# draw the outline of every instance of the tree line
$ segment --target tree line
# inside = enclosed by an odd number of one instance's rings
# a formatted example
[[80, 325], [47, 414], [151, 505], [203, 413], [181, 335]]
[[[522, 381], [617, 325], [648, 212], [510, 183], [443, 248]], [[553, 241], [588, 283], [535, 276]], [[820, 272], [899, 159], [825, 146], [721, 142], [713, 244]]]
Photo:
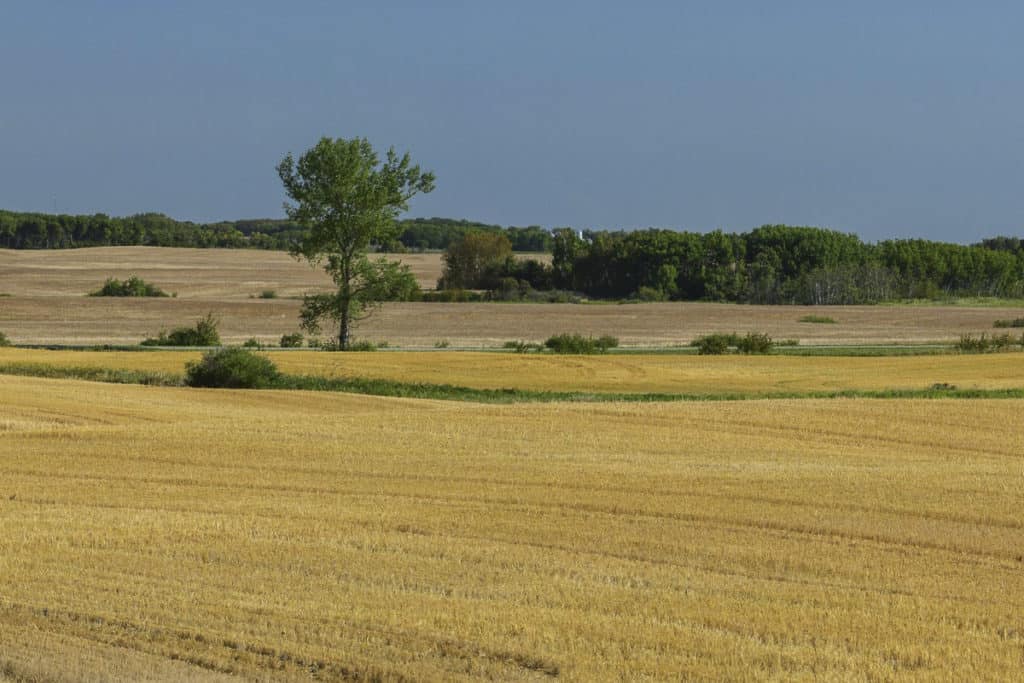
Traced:
[[[146, 213], [123, 217], [111, 217], [104, 214], [86, 215], [64, 215], [17, 212], [0, 210], [0, 248], [17, 249], [55, 249], [100, 246], [158, 246], [204, 248], [251, 248], [288, 251], [303, 240], [306, 231], [295, 222], [285, 219], [250, 219], [203, 223], [176, 220], [159, 213]], [[538, 226], [507, 227], [463, 220], [440, 218], [415, 218], [397, 221], [397, 229], [384, 243], [373, 245], [378, 251], [396, 252], [442, 250], [471, 231], [506, 235], [516, 252], [549, 252], [552, 244], [552, 232]]]
[[553, 231], [551, 264], [513, 258], [508, 243], [499, 236], [479, 234], [450, 246], [445, 255], [445, 272], [438, 287], [484, 289], [501, 294], [562, 289], [595, 298], [614, 299], [710, 301], [767, 304], [864, 304], [903, 299], [934, 299], [953, 296], [1024, 297], [1024, 244], [1019, 238], [994, 238], [970, 246], [918, 239], [896, 239], [867, 244], [855, 235], [821, 228], [767, 225], [745, 233], [699, 233], [652, 229], [627, 232], [578, 232], [564, 228]]
[[[758, 303], [853, 304], [913, 298], [933, 299], [950, 296], [1024, 297], [1024, 241], [1016, 237], [993, 237], [971, 246], [920, 239], [894, 239], [868, 244], [855, 235], [822, 228], [766, 225], [744, 233], [713, 232], [701, 233], [653, 229], [630, 231], [577, 231], [567, 228], [509, 227], [445, 218], [404, 219], [369, 248], [379, 251], [446, 250], [451, 267], [439, 285], [451, 289], [501, 289], [506, 292], [565, 290], [596, 298], [655, 300], [696, 300]], [[298, 223], [285, 219], [257, 219], [203, 223], [177, 221], [157, 212], [121, 217], [20, 213], [0, 210], [0, 248], [33, 249], [133, 245], [294, 250], [307, 233]], [[510, 252], [550, 252], [551, 263], [510, 258]]]

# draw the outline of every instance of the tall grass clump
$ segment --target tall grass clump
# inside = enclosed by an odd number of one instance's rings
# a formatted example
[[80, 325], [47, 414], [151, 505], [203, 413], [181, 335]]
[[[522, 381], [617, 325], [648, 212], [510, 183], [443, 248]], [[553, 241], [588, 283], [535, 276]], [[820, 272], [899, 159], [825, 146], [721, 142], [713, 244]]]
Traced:
[[255, 354], [244, 348], [232, 347], [206, 352], [200, 361], [187, 363], [185, 382], [190, 387], [235, 388], [267, 388], [272, 386], [281, 378], [275, 364], [269, 359]]
[[152, 284], [148, 283], [138, 276], [133, 275], [123, 281], [115, 278], [108, 278], [100, 289], [89, 293], [90, 297], [168, 297], [169, 294]]
[[976, 337], [970, 334], [962, 335], [956, 345], [957, 350], [963, 353], [983, 353], [1005, 351], [1018, 345], [1024, 348], [1024, 334], [1018, 341], [1008, 333], [989, 336], [983, 333]]
[[0, 347], [4, 347], [12, 345], [9, 338], [0, 330]]
[[804, 323], [827, 324], [837, 324], [836, 320], [828, 316], [810, 314], [799, 318], [798, 322]]
[[505, 342], [502, 347], [504, 349], [513, 351], [517, 353], [526, 353], [536, 351], [542, 351], [545, 347], [541, 344], [533, 343], [521, 340], [511, 340]]
[[993, 327], [997, 328], [1024, 328], [1024, 318], [1016, 318], [1014, 319], [1002, 319], [994, 321]]
[[609, 349], [617, 347], [619, 343], [618, 339], [612, 336], [606, 335], [597, 338], [584, 336], [579, 334], [569, 334], [565, 333], [550, 337], [544, 342], [545, 347], [555, 353], [566, 354], [593, 354], [606, 353]]
[[221, 342], [218, 331], [219, 320], [209, 312], [205, 317], [197, 321], [194, 327], [178, 327], [169, 332], [161, 331], [157, 337], [143, 340], [140, 345], [147, 346], [219, 346]]

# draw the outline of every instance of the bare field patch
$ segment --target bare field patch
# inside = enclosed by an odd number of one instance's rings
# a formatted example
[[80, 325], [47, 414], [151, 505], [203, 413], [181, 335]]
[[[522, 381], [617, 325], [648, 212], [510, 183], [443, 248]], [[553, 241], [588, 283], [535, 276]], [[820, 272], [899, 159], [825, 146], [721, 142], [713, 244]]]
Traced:
[[277, 680], [370, 678], [534, 680], [873, 678], [1013, 679], [1019, 672], [1024, 594], [1021, 459], [1020, 401], [762, 401], [722, 404], [492, 406], [292, 392], [224, 392], [0, 377], [0, 417], [27, 425], [43, 414], [62, 419], [60, 430], [0, 432], [0, 646], [14, 675], [46, 674], [54, 651], [82, 679], [111, 677], [113, 662], [177, 678], [170, 667], [187, 664], [194, 676], [222, 673]]
[[[647, 355], [569, 356], [468, 352], [409, 352], [335, 353], [304, 351], [265, 352], [283, 372], [328, 377], [362, 377], [414, 383], [448, 384], [481, 389], [512, 389], [570, 392], [720, 394], [859, 390], [926, 389], [941, 382], [963, 389], [1000, 389], [1024, 387], [1024, 367], [1021, 354], [865, 357], [718, 356]], [[200, 358], [199, 352], [173, 351], [123, 352], [59, 351], [0, 348], [0, 363], [37, 363], [65, 367], [89, 367], [182, 374], [186, 363]]]

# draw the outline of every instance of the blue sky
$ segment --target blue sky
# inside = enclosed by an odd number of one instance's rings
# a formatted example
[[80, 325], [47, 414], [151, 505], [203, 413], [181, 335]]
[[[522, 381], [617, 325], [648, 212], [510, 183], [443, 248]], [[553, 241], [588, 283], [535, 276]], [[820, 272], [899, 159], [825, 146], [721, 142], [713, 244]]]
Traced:
[[322, 137], [367, 137], [380, 149], [393, 145], [438, 175], [436, 192], [414, 199], [409, 215], [461, 217], [493, 223], [611, 229], [655, 226], [694, 230], [745, 230], [767, 223], [825, 226], [869, 238], [922, 237], [962, 242], [1024, 231], [1024, 40], [1024, 5], [1012, 2], [745, 2], [725, 0], [694, 2], [418, 2], [48, 1], [0, 3], [0, 208], [120, 215], [151, 210], [194, 221], [282, 215], [283, 193], [274, 168], [285, 152], [299, 154]]

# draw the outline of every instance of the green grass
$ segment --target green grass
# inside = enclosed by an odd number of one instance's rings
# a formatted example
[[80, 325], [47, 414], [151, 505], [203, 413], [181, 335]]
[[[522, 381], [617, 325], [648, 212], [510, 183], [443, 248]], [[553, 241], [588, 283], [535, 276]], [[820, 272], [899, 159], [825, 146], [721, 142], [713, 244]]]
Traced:
[[812, 315], [806, 315], [798, 319], [798, 322], [805, 323], [828, 324], [837, 324], [836, 320], [828, 316], [816, 315], [810, 314]]
[[[268, 389], [338, 392], [380, 396], [498, 404], [532, 402], [632, 402], [733, 401], [779, 399], [831, 399], [854, 398], [903, 399], [976, 398], [999, 399], [1024, 399], [1024, 388], [996, 389], [962, 389], [942, 384], [924, 388], [898, 388], [882, 390], [795, 391], [789, 392], [658, 393], [615, 393], [538, 391], [515, 389], [479, 389], [446, 384], [412, 383], [370, 378], [329, 378], [301, 375], [282, 375]], [[51, 379], [74, 379], [109, 383], [157, 386], [184, 386], [183, 376], [161, 373], [88, 367], [57, 367], [44, 364], [24, 363], [0, 364], [0, 374], [40, 377]]]
[[182, 386], [182, 378], [178, 375], [145, 371], [90, 367], [61, 367], [38, 363], [9, 363], [0, 365], [0, 374], [39, 377], [53, 379], [75, 379], [120, 384], [135, 384], [159, 386]]

